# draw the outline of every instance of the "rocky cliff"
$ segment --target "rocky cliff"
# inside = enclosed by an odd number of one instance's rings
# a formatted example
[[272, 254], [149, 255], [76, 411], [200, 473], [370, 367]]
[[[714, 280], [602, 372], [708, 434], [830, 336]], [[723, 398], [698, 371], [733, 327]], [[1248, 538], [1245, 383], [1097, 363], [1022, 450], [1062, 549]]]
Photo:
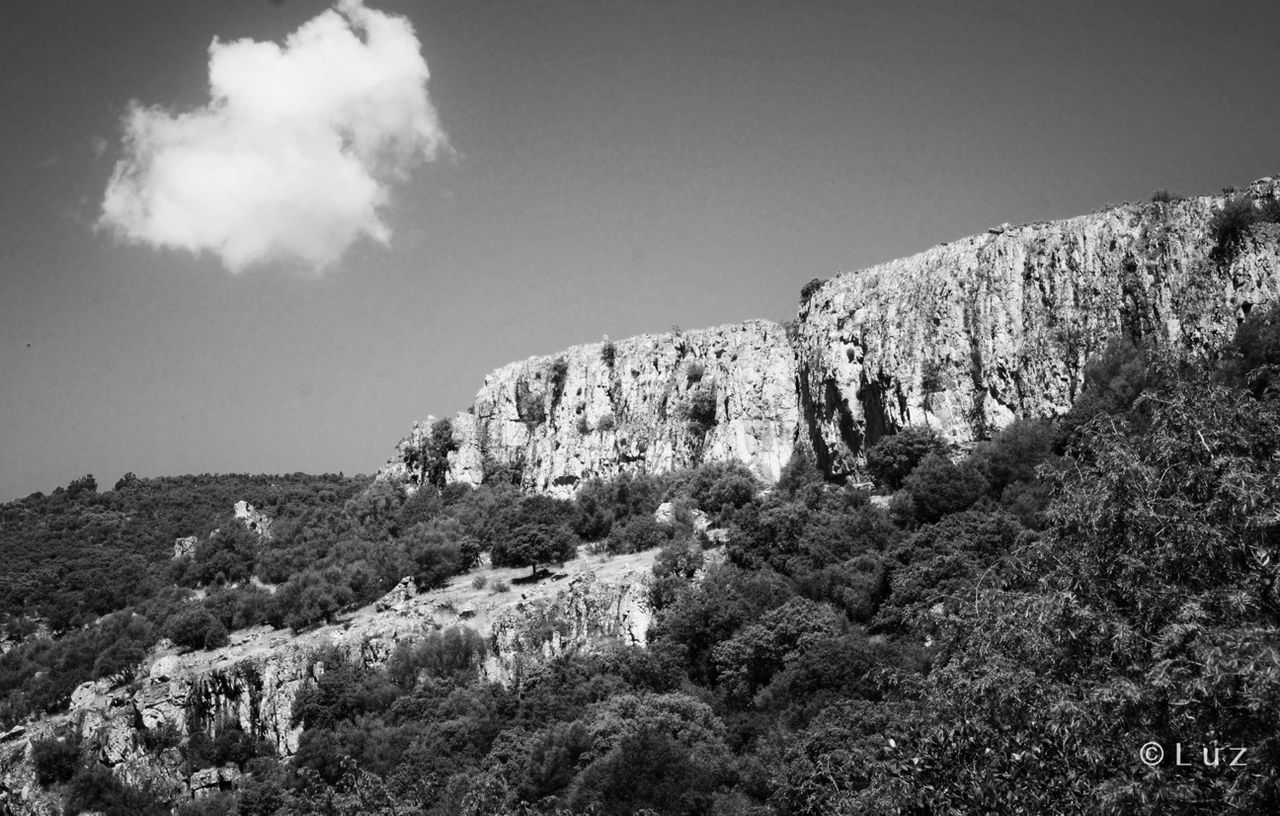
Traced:
[[510, 581], [527, 570], [487, 569], [455, 578], [443, 589], [418, 593], [409, 579], [377, 603], [357, 611], [334, 624], [299, 635], [261, 627], [235, 632], [228, 647], [182, 654], [162, 646], [138, 678], [125, 684], [107, 679], [79, 686], [66, 713], [31, 721], [0, 736], [0, 814], [61, 814], [60, 799], [36, 783], [31, 755], [33, 742], [74, 732], [90, 755], [125, 783], [148, 786], [181, 797], [233, 786], [238, 773], [233, 767], [187, 770], [182, 754], [168, 744], [198, 731], [211, 735], [233, 727], [271, 744], [282, 758], [295, 754], [302, 729], [292, 721], [297, 693], [326, 669], [315, 657], [327, 651], [365, 666], [382, 665], [398, 644], [450, 626], [467, 626], [482, 634], [488, 647], [482, 673], [491, 681], [514, 684], [545, 659], [619, 643], [644, 643], [651, 618], [648, 595], [655, 551], [602, 559], [588, 554], [567, 563], [557, 578], [505, 592], [476, 588], [472, 579], [483, 574], [486, 585]]
[[[866, 446], [908, 424], [929, 424], [961, 445], [983, 437], [1019, 417], [1053, 416], [1066, 410], [1083, 383], [1085, 362], [1115, 336], [1151, 340], [1161, 345], [1203, 354], [1222, 345], [1252, 308], [1274, 302], [1280, 292], [1280, 225], [1262, 222], [1249, 230], [1229, 261], [1215, 259], [1211, 219], [1227, 198], [1205, 196], [1172, 201], [1129, 204], [1062, 221], [1000, 227], [869, 269], [839, 274], [808, 293], [790, 329], [763, 321], [579, 347], [505, 366], [489, 375], [470, 409], [451, 421], [456, 450], [448, 455], [446, 479], [474, 483], [495, 466], [515, 467], [527, 489], [566, 496], [584, 479], [630, 470], [664, 471], [705, 461], [740, 459], [771, 482], [797, 443], [812, 444], [821, 464], [834, 477], [856, 471]], [[429, 428], [418, 424], [385, 470], [425, 479], [421, 454]], [[1280, 182], [1263, 178], [1244, 192], [1261, 203], [1280, 197]]]
[[[1280, 291], [1280, 244], [1275, 223], [1254, 226], [1228, 264], [1210, 259], [1216, 241], [1209, 227], [1214, 210], [1225, 204], [1222, 196], [1126, 205], [1063, 221], [999, 227], [904, 259], [833, 277], [809, 296], [798, 314], [796, 348], [800, 396], [819, 457], [833, 473], [849, 472], [866, 445], [907, 424], [929, 424], [960, 444], [981, 437], [1019, 417], [1050, 417], [1067, 410], [1083, 382], [1085, 362], [1114, 337], [1149, 339], [1162, 346], [1201, 354], [1223, 345], [1253, 307], [1275, 302]], [[1255, 183], [1249, 192], [1258, 199], [1275, 199], [1278, 185], [1270, 179]]]
[[[451, 420], [457, 450], [449, 454], [448, 479], [476, 484], [494, 467], [516, 468], [528, 489], [569, 496], [583, 480], [631, 471], [662, 472], [707, 461], [741, 460], [765, 480], [774, 481], [791, 455], [800, 425], [792, 347], [781, 324], [761, 321], [576, 346], [558, 355], [538, 357], [505, 366], [487, 377], [471, 408]], [[430, 423], [417, 425], [384, 472], [406, 472], [411, 478], [424, 479], [421, 452], [430, 432]]]

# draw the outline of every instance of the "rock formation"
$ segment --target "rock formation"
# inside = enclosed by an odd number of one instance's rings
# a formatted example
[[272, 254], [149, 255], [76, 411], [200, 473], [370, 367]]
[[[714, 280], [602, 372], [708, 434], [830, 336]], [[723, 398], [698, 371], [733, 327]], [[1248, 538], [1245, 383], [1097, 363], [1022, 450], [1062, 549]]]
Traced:
[[[709, 329], [636, 337], [625, 340], [576, 346], [554, 356], [537, 357], [503, 367], [487, 377], [471, 408], [451, 421], [457, 450], [449, 454], [448, 480], [476, 484], [496, 466], [517, 469], [526, 488], [555, 495], [570, 495], [583, 480], [631, 471], [662, 472], [707, 461], [739, 459], [768, 481], [775, 480], [792, 453], [801, 416], [796, 398], [794, 357], [783, 326], [763, 320]], [[405, 463], [423, 459], [409, 455], [422, 449], [429, 425], [419, 424], [383, 473], [404, 473], [414, 480], [425, 476]]]
[[[489, 648], [483, 671], [488, 680], [512, 684], [540, 662], [571, 652], [597, 649], [609, 643], [644, 643], [649, 623], [648, 588], [655, 552], [614, 557], [603, 562], [590, 555], [567, 562], [563, 579], [524, 586], [519, 593], [475, 589], [471, 575], [458, 576], [445, 588], [419, 594], [409, 578], [379, 601], [334, 624], [299, 635], [262, 626], [234, 633], [229, 645], [220, 649], [179, 654], [163, 645], [136, 679], [127, 683], [110, 679], [84, 683], [74, 691], [67, 713], [36, 720], [0, 735], [0, 814], [61, 813], [59, 800], [36, 783], [31, 757], [32, 743], [74, 732], [97, 760], [128, 784], [143, 784], [180, 796], [201, 797], [235, 785], [238, 775], [233, 768], [209, 768], [186, 775], [181, 753], [164, 743], [202, 731], [211, 736], [232, 727], [270, 743], [282, 758], [296, 753], [302, 728], [293, 722], [293, 707], [300, 689], [325, 671], [315, 657], [327, 648], [365, 666], [383, 665], [397, 644], [449, 626], [466, 625], [483, 635]], [[498, 569], [489, 577], [506, 581], [525, 573], [518, 569]]]
[[[906, 258], [833, 278], [812, 293], [799, 312], [796, 350], [801, 400], [820, 461], [833, 473], [849, 473], [865, 446], [907, 424], [929, 424], [959, 444], [978, 439], [1018, 417], [1051, 417], [1066, 411], [1083, 383], [1085, 363], [1112, 338], [1148, 339], [1163, 347], [1203, 353], [1222, 346], [1253, 307], [1275, 302], [1280, 291], [1280, 249], [1275, 224], [1258, 225], [1228, 265], [1209, 259], [1216, 241], [1207, 227], [1222, 197], [1200, 197], [1171, 202], [1126, 205], [1063, 221], [998, 228]], [[1279, 184], [1267, 179], [1250, 188], [1256, 198], [1276, 198]]]
[[271, 540], [272, 536], [271, 531], [272, 518], [257, 510], [245, 500], [239, 500], [233, 507], [234, 517], [245, 525], [247, 529], [256, 534], [263, 540]]
[[[774, 480], [797, 442], [812, 444], [821, 465], [834, 477], [856, 471], [867, 446], [908, 424], [929, 424], [962, 446], [1022, 417], [1049, 417], [1066, 411], [1083, 383], [1085, 363], [1115, 336], [1150, 340], [1165, 347], [1205, 354], [1222, 345], [1252, 308], [1275, 302], [1280, 292], [1280, 225], [1256, 224], [1228, 263], [1214, 260], [1210, 221], [1226, 197], [1205, 196], [1174, 201], [1129, 204], [1062, 221], [1000, 227], [869, 269], [842, 273], [808, 293], [791, 330], [763, 321], [583, 346], [505, 366], [489, 375], [469, 410], [451, 421], [455, 451], [449, 452], [445, 479], [475, 484], [496, 467], [516, 468], [526, 489], [568, 496], [583, 479], [626, 471], [661, 472], [706, 461], [740, 459], [767, 481]], [[383, 472], [425, 479], [421, 460], [428, 426], [417, 425]], [[1280, 198], [1280, 182], [1263, 178], [1244, 193], [1259, 201]]]

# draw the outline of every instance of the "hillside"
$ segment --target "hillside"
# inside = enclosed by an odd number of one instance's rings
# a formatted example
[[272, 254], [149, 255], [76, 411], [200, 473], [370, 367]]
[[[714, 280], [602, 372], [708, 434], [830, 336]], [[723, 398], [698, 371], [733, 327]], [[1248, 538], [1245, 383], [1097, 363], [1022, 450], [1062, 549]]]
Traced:
[[[0, 507], [5, 568], [0, 685], [0, 816], [338, 816], [529, 816], [540, 815], [823, 816], [848, 813], [1272, 813], [1280, 804], [1280, 297], [1280, 189], [1268, 179], [1237, 195], [1132, 204], [1061, 222], [1000, 229], [806, 287], [795, 324], [751, 323], [588, 345], [506, 366], [488, 377], [470, 412], [418, 425], [377, 478], [262, 476], [128, 478], [101, 492], [92, 477]], [[1248, 770], [1172, 758], [1243, 747]]]

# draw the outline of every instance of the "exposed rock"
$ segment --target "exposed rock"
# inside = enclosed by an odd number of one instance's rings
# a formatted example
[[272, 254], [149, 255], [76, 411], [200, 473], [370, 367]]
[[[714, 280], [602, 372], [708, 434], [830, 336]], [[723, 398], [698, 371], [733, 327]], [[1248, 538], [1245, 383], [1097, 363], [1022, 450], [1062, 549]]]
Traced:
[[175, 539], [174, 548], [172, 558], [175, 560], [184, 557], [193, 557], [199, 541], [198, 536], [188, 536]]
[[401, 609], [419, 592], [415, 580], [410, 576], [406, 576], [390, 591], [375, 602], [375, 609], [380, 612], [395, 609]]
[[[836, 475], [854, 471], [865, 447], [906, 424], [930, 424], [954, 442], [966, 443], [1021, 417], [1049, 417], [1066, 411], [1083, 384], [1085, 362], [1115, 336], [1150, 338], [1162, 346], [1202, 353], [1221, 347], [1252, 307], [1276, 301], [1280, 284], [1280, 248], [1273, 231], [1259, 228], [1228, 267], [1209, 260], [1214, 240], [1207, 227], [1220, 197], [1199, 197], [1174, 202], [1126, 205], [1070, 220], [1000, 229], [827, 281], [802, 304], [796, 333], [801, 400], [821, 464]], [[1277, 184], [1269, 180], [1253, 185], [1254, 196], [1275, 197]]]
[[[654, 517], [655, 523], [666, 525], [676, 524], [676, 505], [672, 502], [662, 502], [655, 511]], [[704, 533], [710, 528], [710, 518], [702, 511], [696, 508], [689, 510], [689, 518], [695, 533]]]
[[[610, 344], [587, 345], [505, 366], [489, 375], [470, 409], [452, 420], [456, 451], [449, 455], [448, 480], [476, 484], [495, 466], [515, 468], [525, 489], [567, 496], [585, 479], [628, 471], [662, 472], [707, 461], [740, 459], [767, 482], [775, 481], [799, 437], [812, 444], [825, 471], [840, 476], [857, 472], [866, 446], [908, 424], [930, 424], [951, 440], [965, 445], [1021, 417], [1053, 416], [1066, 411], [1083, 383], [1085, 362], [1115, 336], [1150, 339], [1165, 346], [1203, 354], [1221, 347], [1250, 309], [1275, 302], [1280, 294], [1280, 227], [1260, 223], [1228, 266], [1211, 261], [1210, 219], [1223, 197], [1198, 197], [1174, 202], [1131, 204], [1057, 222], [998, 227], [909, 257], [832, 278], [805, 298], [791, 337], [777, 324], [758, 321], [697, 331], [642, 336]], [[419, 461], [429, 424], [418, 425], [382, 473], [421, 481], [407, 462]], [[1276, 198], [1280, 183], [1269, 177], [1247, 188], [1255, 198]], [[694, 405], [706, 410], [690, 422]]]
[[264, 540], [270, 540], [272, 536], [270, 530], [272, 520], [265, 514], [257, 510], [244, 499], [235, 504], [233, 510], [235, 518], [239, 520], [252, 532], [256, 533]]
[[[494, 466], [516, 468], [525, 488], [557, 495], [571, 495], [583, 480], [631, 471], [662, 472], [707, 461], [742, 460], [766, 481], [774, 481], [792, 453], [801, 414], [796, 401], [794, 356], [782, 326], [766, 321], [753, 321], [710, 329], [637, 337], [611, 344], [613, 355], [605, 354], [605, 343], [576, 346], [556, 356], [537, 357], [501, 368], [488, 376], [471, 409], [452, 420], [456, 450], [450, 454], [447, 479], [477, 485]], [[418, 481], [424, 476], [405, 465], [425, 457], [409, 455], [424, 446], [430, 423], [419, 423], [382, 473]]]
[[532, 665], [572, 652], [586, 652], [612, 643], [645, 644], [653, 612], [649, 599], [651, 572], [647, 571], [624, 583], [599, 581], [595, 574], [589, 572], [573, 578], [563, 591], [550, 600], [534, 600], [521, 604], [494, 620], [492, 635], [492, 651], [486, 662], [485, 671], [488, 678], [505, 684], [518, 683]]
[[241, 775], [235, 764], [222, 767], [201, 769], [192, 774], [189, 779], [189, 787], [193, 797], [197, 799], [204, 798], [220, 791], [231, 791], [238, 785]]
[[[6, 732], [0, 740], [0, 813], [60, 813], [57, 798], [36, 784], [28, 747], [33, 740], [50, 738], [68, 729], [79, 735], [89, 758], [110, 768], [118, 779], [180, 797], [189, 789], [198, 797], [235, 785], [236, 773], [210, 768], [188, 778], [178, 750], [147, 751], [148, 737], [165, 730], [180, 738], [200, 731], [212, 737], [231, 726], [268, 743], [284, 758], [296, 753], [301, 730], [292, 720], [297, 693], [325, 670], [314, 661], [318, 651], [334, 646], [344, 658], [368, 666], [383, 665], [400, 642], [413, 641], [446, 625], [467, 625], [491, 643], [489, 664], [484, 667], [488, 679], [510, 683], [516, 669], [571, 650], [596, 648], [611, 639], [643, 643], [648, 624], [646, 583], [655, 553], [637, 553], [600, 562], [594, 557], [581, 558], [566, 567], [576, 577], [566, 583], [547, 582], [526, 587], [527, 603], [505, 593], [478, 603], [471, 579], [464, 577], [443, 588], [419, 594], [409, 580], [390, 593], [394, 601], [360, 609], [346, 620], [299, 635], [258, 627], [236, 633], [235, 644], [216, 650], [185, 653], [160, 652], [139, 679], [121, 688], [106, 680], [85, 683], [75, 689], [68, 712]], [[521, 627], [522, 608], [533, 618]], [[520, 570], [499, 570], [507, 580]], [[561, 622], [552, 629], [545, 627], [552, 620]]]

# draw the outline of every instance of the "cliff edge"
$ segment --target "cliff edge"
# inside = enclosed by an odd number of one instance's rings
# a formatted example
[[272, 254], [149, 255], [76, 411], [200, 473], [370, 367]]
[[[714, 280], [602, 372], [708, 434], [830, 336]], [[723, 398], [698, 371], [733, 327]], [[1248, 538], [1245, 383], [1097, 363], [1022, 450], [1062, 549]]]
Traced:
[[[930, 425], [961, 446], [989, 435], [1019, 417], [1050, 417], [1066, 411], [1083, 384], [1085, 363], [1113, 338], [1122, 337], [1203, 355], [1223, 345], [1252, 308], [1275, 302], [1280, 294], [1280, 225], [1263, 221], [1247, 229], [1227, 257], [1219, 251], [1213, 220], [1229, 199], [1224, 195], [1122, 205], [1072, 219], [995, 228], [898, 260], [839, 275], [807, 289], [796, 320], [786, 325], [761, 321], [587, 345], [505, 366], [487, 376], [471, 407], [450, 421], [451, 449], [437, 479], [475, 484], [502, 467], [530, 491], [569, 496], [583, 480], [630, 471], [662, 472], [710, 461], [741, 460], [767, 482], [773, 481], [797, 444], [812, 445], [820, 464], [832, 478], [857, 473], [867, 446], [909, 424]], [[427, 481], [431, 422], [416, 424], [383, 472]], [[1280, 181], [1266, 177], [1239, 193], [1261, 204], [1280, 200]]]

